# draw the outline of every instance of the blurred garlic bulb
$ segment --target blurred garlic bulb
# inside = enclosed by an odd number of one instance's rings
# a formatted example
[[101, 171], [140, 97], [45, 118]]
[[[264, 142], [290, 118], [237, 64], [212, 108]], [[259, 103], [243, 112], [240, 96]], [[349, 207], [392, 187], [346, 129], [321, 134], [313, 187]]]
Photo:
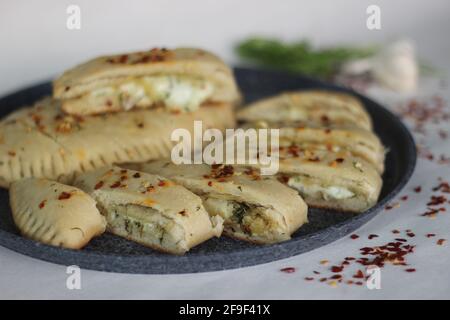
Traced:
[[379, 84], [399, 92], [408, 92], [416, 89], [418, 80], [418, 66], [415, 53], [414, 45], [409, 40], [400, 40], [385, 47], [372, 57], [348, 62], [343, 66], [341, 70], [344, 74], [351, 75], [356, 75], [369, 72]]

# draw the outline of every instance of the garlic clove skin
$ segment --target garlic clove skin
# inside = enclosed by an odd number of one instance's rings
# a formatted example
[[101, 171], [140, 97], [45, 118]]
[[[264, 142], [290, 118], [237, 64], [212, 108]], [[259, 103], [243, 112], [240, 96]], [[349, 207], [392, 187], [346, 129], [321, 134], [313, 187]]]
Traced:
[[376, 81], [381, 85], [398, 92], [409, 92], [414, 91], [417, 87], [419, 71], [415, 53], [414, 45], [409, 40], [400, 40], [389, 45], [383, 49], [376, 55], [372, 59], [372, 73]]

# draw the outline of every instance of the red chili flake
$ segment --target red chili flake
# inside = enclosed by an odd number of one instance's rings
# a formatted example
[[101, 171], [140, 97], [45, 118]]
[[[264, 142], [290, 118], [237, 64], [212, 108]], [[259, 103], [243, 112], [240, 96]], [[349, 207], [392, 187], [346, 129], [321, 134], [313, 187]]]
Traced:
[[406, 235], [410, 237], [415, 237], [415, 234], [412, 232], [407, 232]]
[[121, 182], [119, 181], [117, 181], [111, 185], [110, 184], [110, 188], [117, 188], [121, 186]]
[[127, 173], [127, 170], [126, 169], [122, 169], [121, 168], [120, 173], [123, 174]]
[[357, 278], [356, 279], [360, 278], [364, 278], [364, 273], [360, 270], [358, 270], [354, 276], [353, 274], [353, 278]]
[[58, 200], [65, 200], [70, 198], [71, 197], [71, 193], [65, 192], [63, 192], [59, 195]]
[[438, 245], [444, 245], [446, 241], [446, 239], [439, 239], [437, 242]]
[[311, 281], [315, 279], [312, 277], [305, 277], [304, 279], [307, 281]]
[[359, 281], [358, 281], [354, 283], [356, 284], [354, 285], [362, 286], [363, 284], [363, 282]]
[[147, 187], [146, 190], [147, 192], [151, 192], [154, 191], [155, 187], [154, 189], [154, 186], [151, 186], [151, 185]]
[[427, 234], [426, 235], [427, 238], [429, 238], [437, 236], [433, 233], [429, 233]]
[[208, 184], [209, 187], [212, 187], [212, 181], [209, 181]]
[[430, 201], [425, 205], [430, 206], [434, 206], [443, 204], [447, 202], [447, 198], [441, 195], [442, 196], [431, 196]]
[[342, 272], [343, 268], [344, 267], [337, 266], [333, 266], [332, 265], [331, 270], [333, 273], [337, 273]]
[[446, 208], [442, 207], [441, 208], [431, 209], [429, 207], [429, 211], [428, 211], [420, 215], [423, 216], [427, 216], [431, 218], [433, 218], [435, 217], [437, 213], [441, 212], [445, 212], [446, 210]]
[[324, 122], [329, 122], [330, 120], [328, 116], [324, 115], [321, 116], [321, 121]]
[[297, 270], [293, 267], [288, 267], [280, 269], [281, 272], [288, 273], [293, 273]]
[[345, 257], [345, 260], [348, 261], [353, 261], [357, 259], [353, 257], [352, 257]]
[[330, 279], [337, 280], [337, 279], [341, 279], [342, 277], [342, 275], [338, 274], [331, 276]]
[[349, 237], [354, 240], [359, 238], [360, 237], [356, 234], [353, 234]]
[[394, 240], [402, 242], [407, 242], [407, 240], [402, 238], [397, 238]]
[[432, 189], [432, 191], [440, 191], [444, 193], [450, 193], [450, 184], [447, 182], [441, 182], [440, 184]]
[[181, 215], [184, 216], [188, 215], [187, 214], [185, 209], [184, 209], [178, 213]]
[[415, 272], [417, 270], [414, 268], [407, 268], [409, 269], [405, 269], [405, 271], [411, 273], [411, 272]]
[[354, 283], [354, 281], [352, 280], [348, 280], [347, 279], [346, 284], [350, 285]]
[[398, 234], [401, 232], [399, 230], [395, 229], [391, 231], [393, 234]]
[[125, 175], [122, 175], [120, 178], [121, 181], [124, 181], [129, 178]]
[[8, 151], [8, 155], [12, 156], [12, 157], [16, 156], [16, 152], [14, 151]]
[[400, 198], [403, 202], [404, 201], [408, 200], [408, 195], [405, 195]]
[[420, 193], [422, 189], [421, 186], [418, 186], [414, 188], [414, 192], [419, 193]]
[[45, 206], [47, 200], [42, 200], [44, 201], [40, 202], [39, 207], [39, 209], [43, 209]]
[[378, 235], [374, 234], [370, 234], [368, 237], [369, 240], [373, 240], [371, 239], [379, 237]]
[[162, 180], [160, 180], [158, 184], [158, 186], [162, 187], [166, 185], [166, 181]]
[[94, 190], [100, 189], [104, 184], [104, 182], [103, 181], [99, 181], [94, 187]]
[[126, 55], [121, 55], [119, 59], [120, 64], [121, 63], [124, 63], [128, 60], [128, 56]]
[[345, 162], [344, 161], [344, 159], [342, 158], [338, 158], [334, 160], [339, 163]]
[[134, 175], [133, 173], [133, 177], [136, 178], [140, 178], [141, 176], [142, 175], [138, 172], [137, 171]]

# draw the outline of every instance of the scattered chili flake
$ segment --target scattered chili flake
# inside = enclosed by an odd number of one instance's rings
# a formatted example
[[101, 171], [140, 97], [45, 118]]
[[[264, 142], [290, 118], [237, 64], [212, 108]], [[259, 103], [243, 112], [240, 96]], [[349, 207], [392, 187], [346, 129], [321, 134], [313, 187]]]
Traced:
[[319, 279], [320, 282], [324, 282], [327, 281], [327, 278], [325, 277]]
[[415, 237], [415, 234], [412, 232], [408, 232], [405, 234], [409, 237]]
[[314, 269], [313, 273], [317, 275], [321, 273], [319, 271], [315, 271]]
[[402, 201], [407, 201], [408, 199], [408, 195], [405, 195], [400, 198]]
[[183, 210], [178, 213], [183, 216], [187, 216], [186, 210], [184, 208]]
[[95, 185], [94, 190], [100, 189], [104, 184], [104, 182], [102, 181], [100, 181]]
[[349, 237], [354, 240], [359, 238], [360, 237], [356, 234], [353, 234]]
[[368, 237], [369, 240], [373, 240], [371, 239], [379, 237], [378, 235], [374, 234], [370, 234]]
[[395, 229], [391, 231], [393, 234], [398, 234], [401, 232], [399, 230]]
[[353, 278], [359, 279], [360, 278], [364, 278], [364, 273], [360, 270], [358, 270], [353, 276]]
[[39, 205], [39, 209], [43, 209], [45, 206], [47, 200], [42, 200], [44, 201], [41, 201]]
[[117, 188], [121, 186], [121, 182], [119, 181], [117, 181], [111, 185], [110, 184], [110, 188]]
[[138, 172], [137, 172], [133, 174], [133, 177], [136, 178], [140, 178], [141, 176], [142, 175]]
[[419, 193], [420, 193], [422, 189], [421, 186], [418, 186], [414, 188], [414, 192]]
[[442, 246], [443, 245], [445, 244], [446, 240], [447, 239], [439, 239], [437, 242], [437, 244]]
[[61, 193], [58, 198], [58, 200], [65, 200], [70, 198], [71, 197], [71, 193], [65, 192], [61, 192]]
[[16, 152], [14, 151], [8, 151], [8, 155], [13, 157], [16, 156]]
[[288, 273], [293, 273], [297, 270], [293, 267], [288, 267], [280, 269], [281, 272]]
[[330, 270], [334, 273], [337, 273], [342, 272], [343, 268], [344, 267], [336, 266], [332, 266]]
[[311, 281], [315, 279], [312, 277], [305, 277], [304, 279], [307, 281]]
[[344, 159], [342, 158], [338, 158], [334, 160], [339, 163], [345, 162], [344, 161]]
[[414, 268], [407, 268], [409, 269], [405, 269], [405, 271], [411, 273], [416, 271], [416, 269]]
[[429, 233], [427, 234], [426, 235], [427, 238], [429, 238], [437, 236], [433, 233]]
[[208, 181], [208, 186], [211, 187], [212, 187], [212, 181]]

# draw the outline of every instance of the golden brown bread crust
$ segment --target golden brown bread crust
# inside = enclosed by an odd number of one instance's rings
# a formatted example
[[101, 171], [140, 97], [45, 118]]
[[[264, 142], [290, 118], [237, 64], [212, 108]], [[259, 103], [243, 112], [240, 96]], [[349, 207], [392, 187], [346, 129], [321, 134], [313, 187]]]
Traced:
[[99, 116], [81, 117], [68, 116], [61, 111], [59, 102], [50, 98], [46, 98], [38, 102], [34, 106], [15, 111], [0, 122], [0, 187], [7, 187], [13, 181], [28, 177], [42, 177], [69, 182], [74, 173], [88, 171], [115, 163], [128, 162], [140, 162], [169, 156], [174, 143], [170, 140], [173, 129], [184, 128], [192, 133], [194, 120], [203, 120], [203, 129], [212, 128], [223, 130], [234, 126], [234, 118], [232, 107], [226, 104], [217, 104], [203, 107], [193, 113], [174, 114], [159, 110], [136, 110]]
[[[53, 96], [62, 100], [63, 110], [70, 114], [79, 115], [91, 114], [89, 109], [76, 103], [79, 97], [93, 90], [117, 84], [126, 79], [131, 79], [145, 76], [162, 75], [169, 75], [188, 76], [209, 81], [214, 85], [214, 90], [208, 101], [236, 104], [240, 101], [241, 96], [235, 81], [232, 70], [219, 58], [211, 53], [204, 50], [193, 48], [179, 48], [171, 50], [154, 48], [148, 51], [135, 52], [117, 55], [99, 57], [68, 70], [53, 82]], [[92, 113], [110, 112], [108, 105], [103, 108], [94, 105]]]
[[211, 197], [266, 208], [267, 211], [277, 215], [283, 223], [282, 230], [273, 240], [263, 236], [244, 234], [242, 230], [235, 232], [227, 230], [227, 220], [224, 224], [226, 234], [232, 233], [235, 238], [256, 243], [270, 243], [288, 240], [291, 234], [307, 221], [307, 207], [301, 198], [292, 190], [284, 186], [276, 180], [263, 178], [250, 168], [243, 166], [210, 166], [205, 164], [185, 165], [176, 165], [167, 160], [157, 160], [144, 163], [138, 163], [127, 166], [145, 172], [156, 173], [167, 177], [184, 186], [196, 194], [206, 197]]
[[344, 127], [353, 126], [368, 130], [372, 130], [372, 125], [370, 117], [359, 100], [351, 95], [332, 91], [320, 90], [305, 90], [301, 91], [288, 92], [254, 102], [238, 111], [237, 118], [240, 121], [252, 121], [256, 120], [279, 121], [303, 121], [319, 126], [323, 125], [346, 126]]
[[73, 249], [79, 249], [85, 246], [92, 238], [101, 234], [105, 231], [106, 224], [105, 220], [96, 207], [95, 201], [85, 193], [78, 188], [43, 179], [30, 178], [14, 182], [11, 186], [10, 193], [10, 204], [15, 224], [24, 236], [46, 244]]

